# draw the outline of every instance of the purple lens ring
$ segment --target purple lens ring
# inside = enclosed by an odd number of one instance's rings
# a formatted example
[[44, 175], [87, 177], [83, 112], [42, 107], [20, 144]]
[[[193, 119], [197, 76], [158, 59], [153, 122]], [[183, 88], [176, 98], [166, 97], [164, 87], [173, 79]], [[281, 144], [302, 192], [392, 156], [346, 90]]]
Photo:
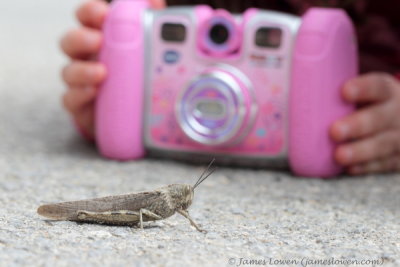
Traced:
[[[230, 66], [220, 64], [207, 69], [201, 74], [192, 80], [182, 92], [176, 103], [176, 116], [181, 128], [187, 137], [198, 143], [205, 145], [218, 146], [222, 145], [224, 146], [237, 144], [242, 141], [244, 137], [248, 135], [249, 131], [253, 126], [256, 117], [257, 105], [252, 84], [240, 71]], [[214, 125], [209, 125], [207, 120], [203, 126], [201, 121], [197, 121], [193, 113], [194, 107], [190, 102], [196, 96], [201, 96], [200, 91], [211, 90], [216, 86], [231, 102], [224, 103], [228, 109], [226, 115], [230, 117], [230, 121], [225, 123], [225, 128], [219, 128], [218, 134], [215, 134]]]
[[224, 82], [215, 78], [211, 77], [205, 77], [202, 79], [200, 79], [192, 84], [188, 89], [184, 95], [182, 99], [181, 111], [181, 115], [184, 120], [191, 129], [199, 134], [209, 138], [216, 138], [222, 134], [215, 134], [215, 131], [211, 131], [209, 127], [206, 126], [194, 116], [195, 103], [197, 98], [202, 97], [205, 91], [213, 91], [209, 88], [213, 88], [212, 87], [222, 95], [223, 95], [226, 101], [225, 105], [227, 110], [226, 114], [232, 116], [227, 116], [223, 124], [220, 125], [219, 129], [224, 130], [228, 126], [234, 124], [235, 118], [236, 117], [239, 104], [234, 92], [233, 92], [231, 87]]
[[240, 90], [240, 93], [236, 92], [241, 100], [239, 108], [240, 126], [239, 128], [234, 130], [238, 133], [234, 138], [235, 140], [233, 144], [238, 144], [249, 134], [255, 123], [258, 111], [258, 107], [254, 89], [254, 87], [249, 79], [239, 70], [229, 65], [223, 64], [219, 64], [215, 66], [208, 68], [206, 72], [211, 73], [219, 73], [223, 74], [228, 75], [233, 78], [235, 82]]

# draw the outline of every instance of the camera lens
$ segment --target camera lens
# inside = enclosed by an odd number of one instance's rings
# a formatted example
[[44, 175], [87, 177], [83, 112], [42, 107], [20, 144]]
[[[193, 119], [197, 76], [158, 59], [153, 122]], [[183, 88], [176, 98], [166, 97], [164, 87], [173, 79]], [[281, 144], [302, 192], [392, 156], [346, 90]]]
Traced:
[[227, 27], [225, 25], [221, 24], [215, 24], [210, 30], [210, 37], [211, 41], [218, 45], [221, 45], [227, 42], [229, 38], [229, 31]]
[[256, 102], [252, 93], [253, 89], [246, 76], [243, 81], [240, 77], [242, 72], [233, 68], [210, 68], [201, 74], [181, 92], [181, 96], [177, 100], [176, 113], [179, 125], [187, 137], [200, 144], [210, 146], [229, 146], [237, 143], [248, 133], [248, 129], [253, 126], [255, 115]]
[[238, 53], [240, 50], [242, 38], [242, 26], [238, 24], [233, 16], [226, 10], [221, 9], [215, 11], [213, 15], [200, 21], [198, 29], [199, 37], [198, 42], [201, 52], [208, 57], [222, 58], [232, 56]]

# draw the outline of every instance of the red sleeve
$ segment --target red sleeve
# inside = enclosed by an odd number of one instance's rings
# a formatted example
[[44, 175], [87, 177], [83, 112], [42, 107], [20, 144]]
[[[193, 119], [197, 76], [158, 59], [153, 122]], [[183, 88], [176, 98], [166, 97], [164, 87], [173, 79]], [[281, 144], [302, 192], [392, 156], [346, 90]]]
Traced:
[[396, 75], [395, 73], [395, 77], [399, 80], [400, 80], [400, 73], [399, 71]]

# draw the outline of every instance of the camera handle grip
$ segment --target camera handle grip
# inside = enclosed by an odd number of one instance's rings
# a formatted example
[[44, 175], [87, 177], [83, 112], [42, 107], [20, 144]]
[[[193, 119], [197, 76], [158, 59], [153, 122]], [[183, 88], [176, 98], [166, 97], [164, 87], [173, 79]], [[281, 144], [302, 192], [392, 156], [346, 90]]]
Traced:
[[342, 100], [341, 89], [346, 81], [356, 76], [358, 72], [357, 45], [353, 25], [346, 13], [342, 9], [312, 8], [304, 15], [295, 46], [290, 101], [289, 159], [292, 170], [298, 175], [316, 177], [330, 177], [339, 174], [343, 169], [334, 161], [334, 151], [337, 146], [330, 137], [329, 131], [333, 122], [351, 112], [355, 107]]
[[99, 60], [106, 65], [107, 77], [100, 89], [96, 104], [96, 137], [100, 153], [104, 156], [114, 159], [123, 160], [136, 159], [145, 156], [142, 134], [142, 127], [144, 68], [144, 14], [149, 2], [145, 0], [118, 0], [113, 2], [103, 27], [104, 38]]

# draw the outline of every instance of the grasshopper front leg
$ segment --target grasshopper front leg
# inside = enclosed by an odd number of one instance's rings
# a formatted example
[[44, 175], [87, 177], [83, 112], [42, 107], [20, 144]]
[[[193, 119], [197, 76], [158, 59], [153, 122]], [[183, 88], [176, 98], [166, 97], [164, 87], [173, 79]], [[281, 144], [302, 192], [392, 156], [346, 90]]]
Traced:
[[177, 211], [177, 212], [189, 220], [191, 225], [194, 227], [200, 232], [206, 233], [207, 231], [200, 228], [193, 220], [190, 216], [188, 212], [188, 211], [180, 209], [178, 210]]

